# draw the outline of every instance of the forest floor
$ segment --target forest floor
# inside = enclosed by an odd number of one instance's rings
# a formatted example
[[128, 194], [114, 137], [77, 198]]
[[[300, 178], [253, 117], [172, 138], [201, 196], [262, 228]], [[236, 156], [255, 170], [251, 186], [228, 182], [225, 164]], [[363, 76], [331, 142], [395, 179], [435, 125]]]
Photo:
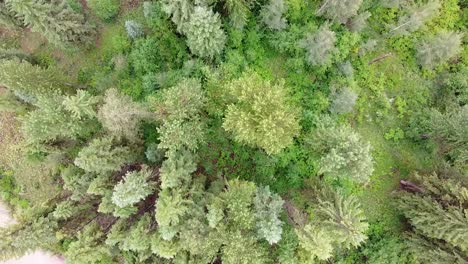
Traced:
[[[6, 261], [2, 262], [0, 260], [0, 264], [64, 264], [65, 262], [63, 258], [58, 256], [54, 256], [49, 253], [40, 250], [31, 253], [20, 258]], [[4, 228], [10, 225], [15, 224], [15, 220], [10, 214], [10, 212], [6, 205], [0, 200], [0, 228]]]

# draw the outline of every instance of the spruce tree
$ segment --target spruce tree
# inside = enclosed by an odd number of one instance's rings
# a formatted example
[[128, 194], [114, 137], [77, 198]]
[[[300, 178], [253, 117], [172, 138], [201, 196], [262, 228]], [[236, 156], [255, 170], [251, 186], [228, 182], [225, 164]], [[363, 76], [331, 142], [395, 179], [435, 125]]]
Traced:
[[296, 233], [298, 237], [300, 247], [306, 251], [309, 254], [316, 257], [321, 260], [325, 260], [329, 259], [332, 255], [333, 249], [333, 238], [329, 233], [329, 231], [319, 226], [311, 224], [307, 224], [304, 228], [300, 229], [296, 229]]
[[330, 107], [330, 112], [333, 113], [339, 113], [337, 114], [353, 112], [352, 111], [356, 102], [358, 98], [358, 95], [348, 87], [345, 87], [332, 94], [332, 101]]
[[346, 177], [360, 183], [365, 183], [369, 181], [369, 177], [374, 172], [373, 163], [371, 155], [371, 147], [369, 143], [363, 140], [359, 134], [354, 131], [348, 126], [336, 126], [330, 118], [323, 117], [318, 121], [316, 129], [306, 138], [306, 142], [313, 151], [322, 155], [319, 162], [319, 173], [335, 178], [341, 178]]
[[119, 207], [124, 208], [122, 207], [131, 206], [143, 199], [147, 196], [153, 191], [153, 186], [147, 181], [152, 177], [152, 172], [149, 168], [144, 167], [140, 171], [136, 171], [128, 172], [120, 182], [114, 187], [114, 191], [112, 195], [112, 202]]
[[236, 80], [234, 80], [227, 84], [227, 88], [231, 95], [236, 101], [234, 104], [228, 105], [223, 125], [224, 130], [232, 133], [236, 141], [252, 146], [257, 146], [262, 148], [269, 154], [276, 154], [293, 142], [293, 137], [297, 135], [300, 128], [297, 116], [298, 112], [288, 100], [288, 93], [282, 80], [277, 85], [272, 85], [269, 81], [262, 79], [257, 73], [249, 73]]
[[282, 211], [283, 201], [280, 196], [271, 192], [268, 187], [259, 187], [256, 194], [254, 198], [255, 212], [256, 217], [258, 234], [260, 238], [264, 238], [271, 244], [275, 244], [281, 240], [281, 236], [283, 232], [282, 225], [283, 224], [279, 217]]
[[161, 0], [162, 9], [165, 13], [171, 17], [171, 19], [176, 26], [178, 31], [182, 33], [185, 29], [186, 25], [190, 19], [191, 15], [193, 14], [194, 8], [191, 0]]
[[41, 95], [45, 96], [49, 96], [69, 91], [69, 89], [66, 85], [66, 79], [57, 71], [50, 69], [44, 69], [38, 66], [33, 65], [26, 61], [14, 60], [2, 60], [0, 63], [0, 84], [5, 87], [14, 92], [19, 98], [28, 103], [34, 103], [37, 99], [36, 97]]
[[251, 13], [251, 9], [252, 5], [254, 2], [254, 0], [225, 0], [224, 2], [224, 6], [226, 10], [228, 10], [229, 15], [229, 19], [232, 26], [237, 29], [243, 29], [247, 21], [248, 17]]
[[162, 125], [157, 129], [160, 136], [160, 141], [159, 148], [166, 149], [172, 152], [185, 148], [191, 150], [195, 150], [204, 139], [204, 125], [201, 119], [201, 113], [204, 107], [206, 99], [199, 81], [194, 79], [184, 79], [175, 86], [161, 91], [158, 99], [155, 103], [157, 118], [162, 121]]
[[61, 0], [5, 0], [6, 5], [11, 12], [15, 13], [15, 16], [20, 18], [25, 26], [31, 27], [32, 31], [42, 34], [52, 43], [61, 46], [75, 42], [87, 42], [91, 41], [91, 35], [93, 34], [93, 30], [90, 25], [86, 23], [82, 15], [77, 13], [70, 9], [66, 2]]
[[468, 252], [468, 215], [466, 210], [466, 206], [468, 201], [468, 187], [461, 181], [445, 177], [435, 174], [423, 176], [416, 174], [415, 176], [421, 183], [423, 192], [417, 193], [401, 193], [398, 204], [399, 208], [417, 232], [423, 235], [427, 240], [436, 239], [443, 241], [452, 247], [457, 248], [466, 253]]
[[194, 9], [186, 26], [184, 32], [187, 37], [187, 45], [190, 49], [192, 53], [198, 56], [212, 59], [217, 56], [223, 51], [226, 40], [226, 36], [222, 28], [222, 24], [219, 16], [220, 15], [205, 7], [197, 6]]
[[131, 151], [129, 147], [117, 145], [112, 137], [106, 137], [102, 138], [97, 138], [91, 141], [88, 146], [82, 148], [75, 160], [74, 164], [87, 172], [101, 174], [105, 174], [117, 171], [125, 164], [130, 162], [133, 160]]

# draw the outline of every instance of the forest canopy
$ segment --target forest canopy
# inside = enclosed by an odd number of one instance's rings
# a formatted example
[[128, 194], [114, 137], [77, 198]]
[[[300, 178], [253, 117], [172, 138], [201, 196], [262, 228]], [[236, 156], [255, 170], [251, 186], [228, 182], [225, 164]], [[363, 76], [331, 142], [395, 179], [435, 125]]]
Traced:
[[17, 223], [0, 229], [0, 261], [17, 258], [40, 249], [62, 256], [68, 264], [148, 263], [175, 264], [316, 264], [322, 263], [357, 264], [468, 264], [468, 50], [467, 46], [468, 4], [462, 0], [87, 0], [0, 0], [0, 201], [8, 206]]

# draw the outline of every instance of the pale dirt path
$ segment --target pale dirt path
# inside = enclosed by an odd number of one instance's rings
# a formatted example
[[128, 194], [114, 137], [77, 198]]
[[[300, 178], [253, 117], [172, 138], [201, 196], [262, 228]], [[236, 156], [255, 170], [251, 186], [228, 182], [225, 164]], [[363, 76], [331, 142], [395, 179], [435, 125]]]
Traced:
[[[0, 264], [64, 264], [65, 262], [63, 258], [58, 256], [54, 256], [46, 252], [40, 251], [35, 252], [31, 253], [18, 259], [10, 260], [2, 262], [0, 260]], [[11, 216], [8, 208], [0, 200], [0, 228], [7, 227], [7, 226], [15, 223], [15, 220]]]

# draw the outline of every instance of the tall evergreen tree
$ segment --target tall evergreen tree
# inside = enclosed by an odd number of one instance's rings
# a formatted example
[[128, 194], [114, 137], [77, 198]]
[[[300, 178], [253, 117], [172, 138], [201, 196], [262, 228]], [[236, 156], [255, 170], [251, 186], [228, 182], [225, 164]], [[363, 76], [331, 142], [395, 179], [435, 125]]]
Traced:
[[437, 239], [444, 242], [451, 247], [457, 248], [466, 254], [468, 253], [468, 212], [466, 208], [468, 201], [468, 188], [465, 183], [455, 179], [445, 178], [436, 174], [425, 176], [421, 176], [417, 174], [415, 176], [421, 183], [421, 192], [413, 193], [402, 193], [399, 197], [399, 208], [418, 233], [422, 234], [426, 240]]
[[24, 25], [30, 27], [35, 32], [42, 34], [52, 43], [58, 45], [62, 45], [77, 42], [89, 42], [93, 33], [93, 30], [90, 25], [85, 22], [83, 16], [70, 9], [65, 1], [61, 0], [5, 0], [6, 5], [9, 9], [13, 13], [22, 20]]
[[424, 24], [438, 14], [441, 6], [439, 0], [430, 0], [424, 5], [414, 6], [410, 7], [407, 11], [408, 14], [400, 17], [398, 21], [397, 26], [393, 25], [391, 27], [390, 33], [398, 35], [399, 34], [408, 34], [416, 31], [425, 25]]
[[238, 79], [227, 84], [227, 88], [233, 98], [235, 98], [236, 102], [228, 106], [223, 125], [223, 127], [226, 131], [231, 132], [237, 141], [252, 146], [257, 146], [262, 148], [269, 154], [276, 154], [289, 145], [292, 144], [293, 138], [298, 133], [300, 128], [297, 116], [297, 110], [288, 101], [288, 94], [283, 81], [273, 86], [269, 81], [262, 79], [257, 73], [249, 73]]
[[15, 93], [19, 98], [28, 103], [34, 103], [37, 99], [36, 97], [41, 95], [48, 96], [68, 91], [71, 89], [66, 86], [67, 80], [58, 72], [51, 69], [44, 69], [38, 66], [33, 65], [26, 61], [14, 60], [4, 60], [0, 62], [0, 84], [4, 86]]
[[359, 9], [363, 1], [361, 0], [324, 0], [319, 8], [316, 13], [318, 15], [322, 15], [336, 22], [344, 24], [347, 22], [349, 18], [356, 16]]
[[312, 34], [308, 34], [305, 39], [301, 40], [299, 45], [306, 50], [306, 60], [309, 64], [313, 66], [322, 65], [326, 65], [330, 63], [333, 55], [338, 51], [336, 47], [335, 48], [336, 40], [335, 32], [329, 30], [328, 26], [324, 26], [320, 27], [318, 31]]
[[123, 180], [118, 183], [114, 188], [114, 191], [112, 195], [112, 202], [119, 207], [124, 208], [122, 207], [131, 206], [143, 199], [147, 196], [153, 191], [153, 187], [148, 181], [152, 175], [152, 171], [146, 167], [141, 169], [143, 170], [129, 172], [124, 176]]

